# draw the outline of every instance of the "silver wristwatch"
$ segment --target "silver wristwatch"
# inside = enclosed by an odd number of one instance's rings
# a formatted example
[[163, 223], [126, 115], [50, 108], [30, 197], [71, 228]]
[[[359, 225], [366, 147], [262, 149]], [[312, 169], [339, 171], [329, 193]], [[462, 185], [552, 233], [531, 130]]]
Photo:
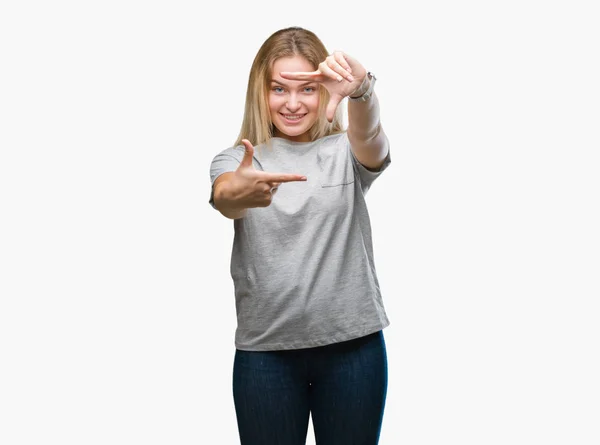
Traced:
[[364, 102], [368, 100], [372, 95], [373, 94], [373, 90], [376, 80], [377, 80], [375, 76], [372, 72], [368, 72], [367, 75], [370, 81], [370, 84], [368, 89], [365, 93], [358, 97], [352, 97], [348, 96], [348, 99], [352, 101], [357, 101]]

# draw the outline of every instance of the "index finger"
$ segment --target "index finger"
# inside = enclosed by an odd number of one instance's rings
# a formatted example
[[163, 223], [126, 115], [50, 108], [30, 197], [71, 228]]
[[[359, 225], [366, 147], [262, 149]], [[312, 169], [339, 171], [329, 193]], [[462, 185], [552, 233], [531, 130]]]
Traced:
[[321, 72], [318, 70], [313, 72], [280, 72], [281, 77], [291, 80], [314, 80], [321, 75]]
[[264, 178], [265, 182], [278, 182], [282, 183], [284, 182], [303, 181], [307, 180], [306, 176], [295, 174], [266, 174]]

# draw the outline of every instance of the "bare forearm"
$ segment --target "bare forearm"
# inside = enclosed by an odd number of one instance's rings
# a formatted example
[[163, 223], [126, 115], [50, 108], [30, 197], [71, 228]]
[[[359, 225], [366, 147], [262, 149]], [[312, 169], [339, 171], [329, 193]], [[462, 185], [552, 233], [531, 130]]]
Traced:
[[227, 182], [224, 182], [215, 189], [214, 198], [215, 207], [226, 217], [232, 219], [237, 219], [245, 217], [247, 212], [247, 208], [242, 207], [232, 194], [230, 189], [227, 186]]
[[[349, 130], [355, 138], [363, 141], [367, 141], [377, 135], [380, 122], [380, 117], [379, 100], [374, 90], [372, 95], [367, 101], [353, 101], [348, 98], [348, 126]], [[363, 92], [367, 90], [370, 81], [366, 79], [365, 83], [354, 96], [358, 96]]]
[[230, 219], [238, 219], [243, 218], [245, 217], [247, 213], [247, 209], [244, 209], [240, 211], [232, 211], [220, 210], [221, 213], [226, 217]]

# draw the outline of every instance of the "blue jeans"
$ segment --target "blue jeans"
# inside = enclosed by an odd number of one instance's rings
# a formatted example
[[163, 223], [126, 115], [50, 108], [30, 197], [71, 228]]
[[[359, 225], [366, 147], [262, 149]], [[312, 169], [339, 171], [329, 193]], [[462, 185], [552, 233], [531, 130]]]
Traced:
[[383, 331], [378, 332], [353, 340], [312, 348], [275, 351], [244, 351], [236, 349], [233, 372], [233, 393], [241, 445], [305, 445], [310, 413], [317, 445], [378, 445], [387, 391], [387, 357]]

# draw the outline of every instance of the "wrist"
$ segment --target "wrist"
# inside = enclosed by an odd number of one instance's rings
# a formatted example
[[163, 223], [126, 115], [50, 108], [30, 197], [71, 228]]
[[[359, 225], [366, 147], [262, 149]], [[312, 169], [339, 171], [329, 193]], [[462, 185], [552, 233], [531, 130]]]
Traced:
[[230, 180], [226, 180], [218, 184], [215, 190], [214, 195], [215, 203], [219, 202], [219, 209], [224, 210], [230, 212], [236, 212], [240, 211], [244, 209], [243, 205], [241, 205], [238, 199], [238, 195], [237, 191]]
[[367, 90], [368, 92], [369, 86], [371, 81], [368, 75], [365, 75], [365, 76], [360, 86], [354, 91], [350, 94], [349, 95], [350, 98], [356, 98], [361, 97]]
[[360, 87], [354, 92], [349, 96], [349, 100], [352, 101], [365, 102], [370, 99], [373, 94], [373, 90], [375, 83], [377, 79], [372, 72], [368, 72]]

